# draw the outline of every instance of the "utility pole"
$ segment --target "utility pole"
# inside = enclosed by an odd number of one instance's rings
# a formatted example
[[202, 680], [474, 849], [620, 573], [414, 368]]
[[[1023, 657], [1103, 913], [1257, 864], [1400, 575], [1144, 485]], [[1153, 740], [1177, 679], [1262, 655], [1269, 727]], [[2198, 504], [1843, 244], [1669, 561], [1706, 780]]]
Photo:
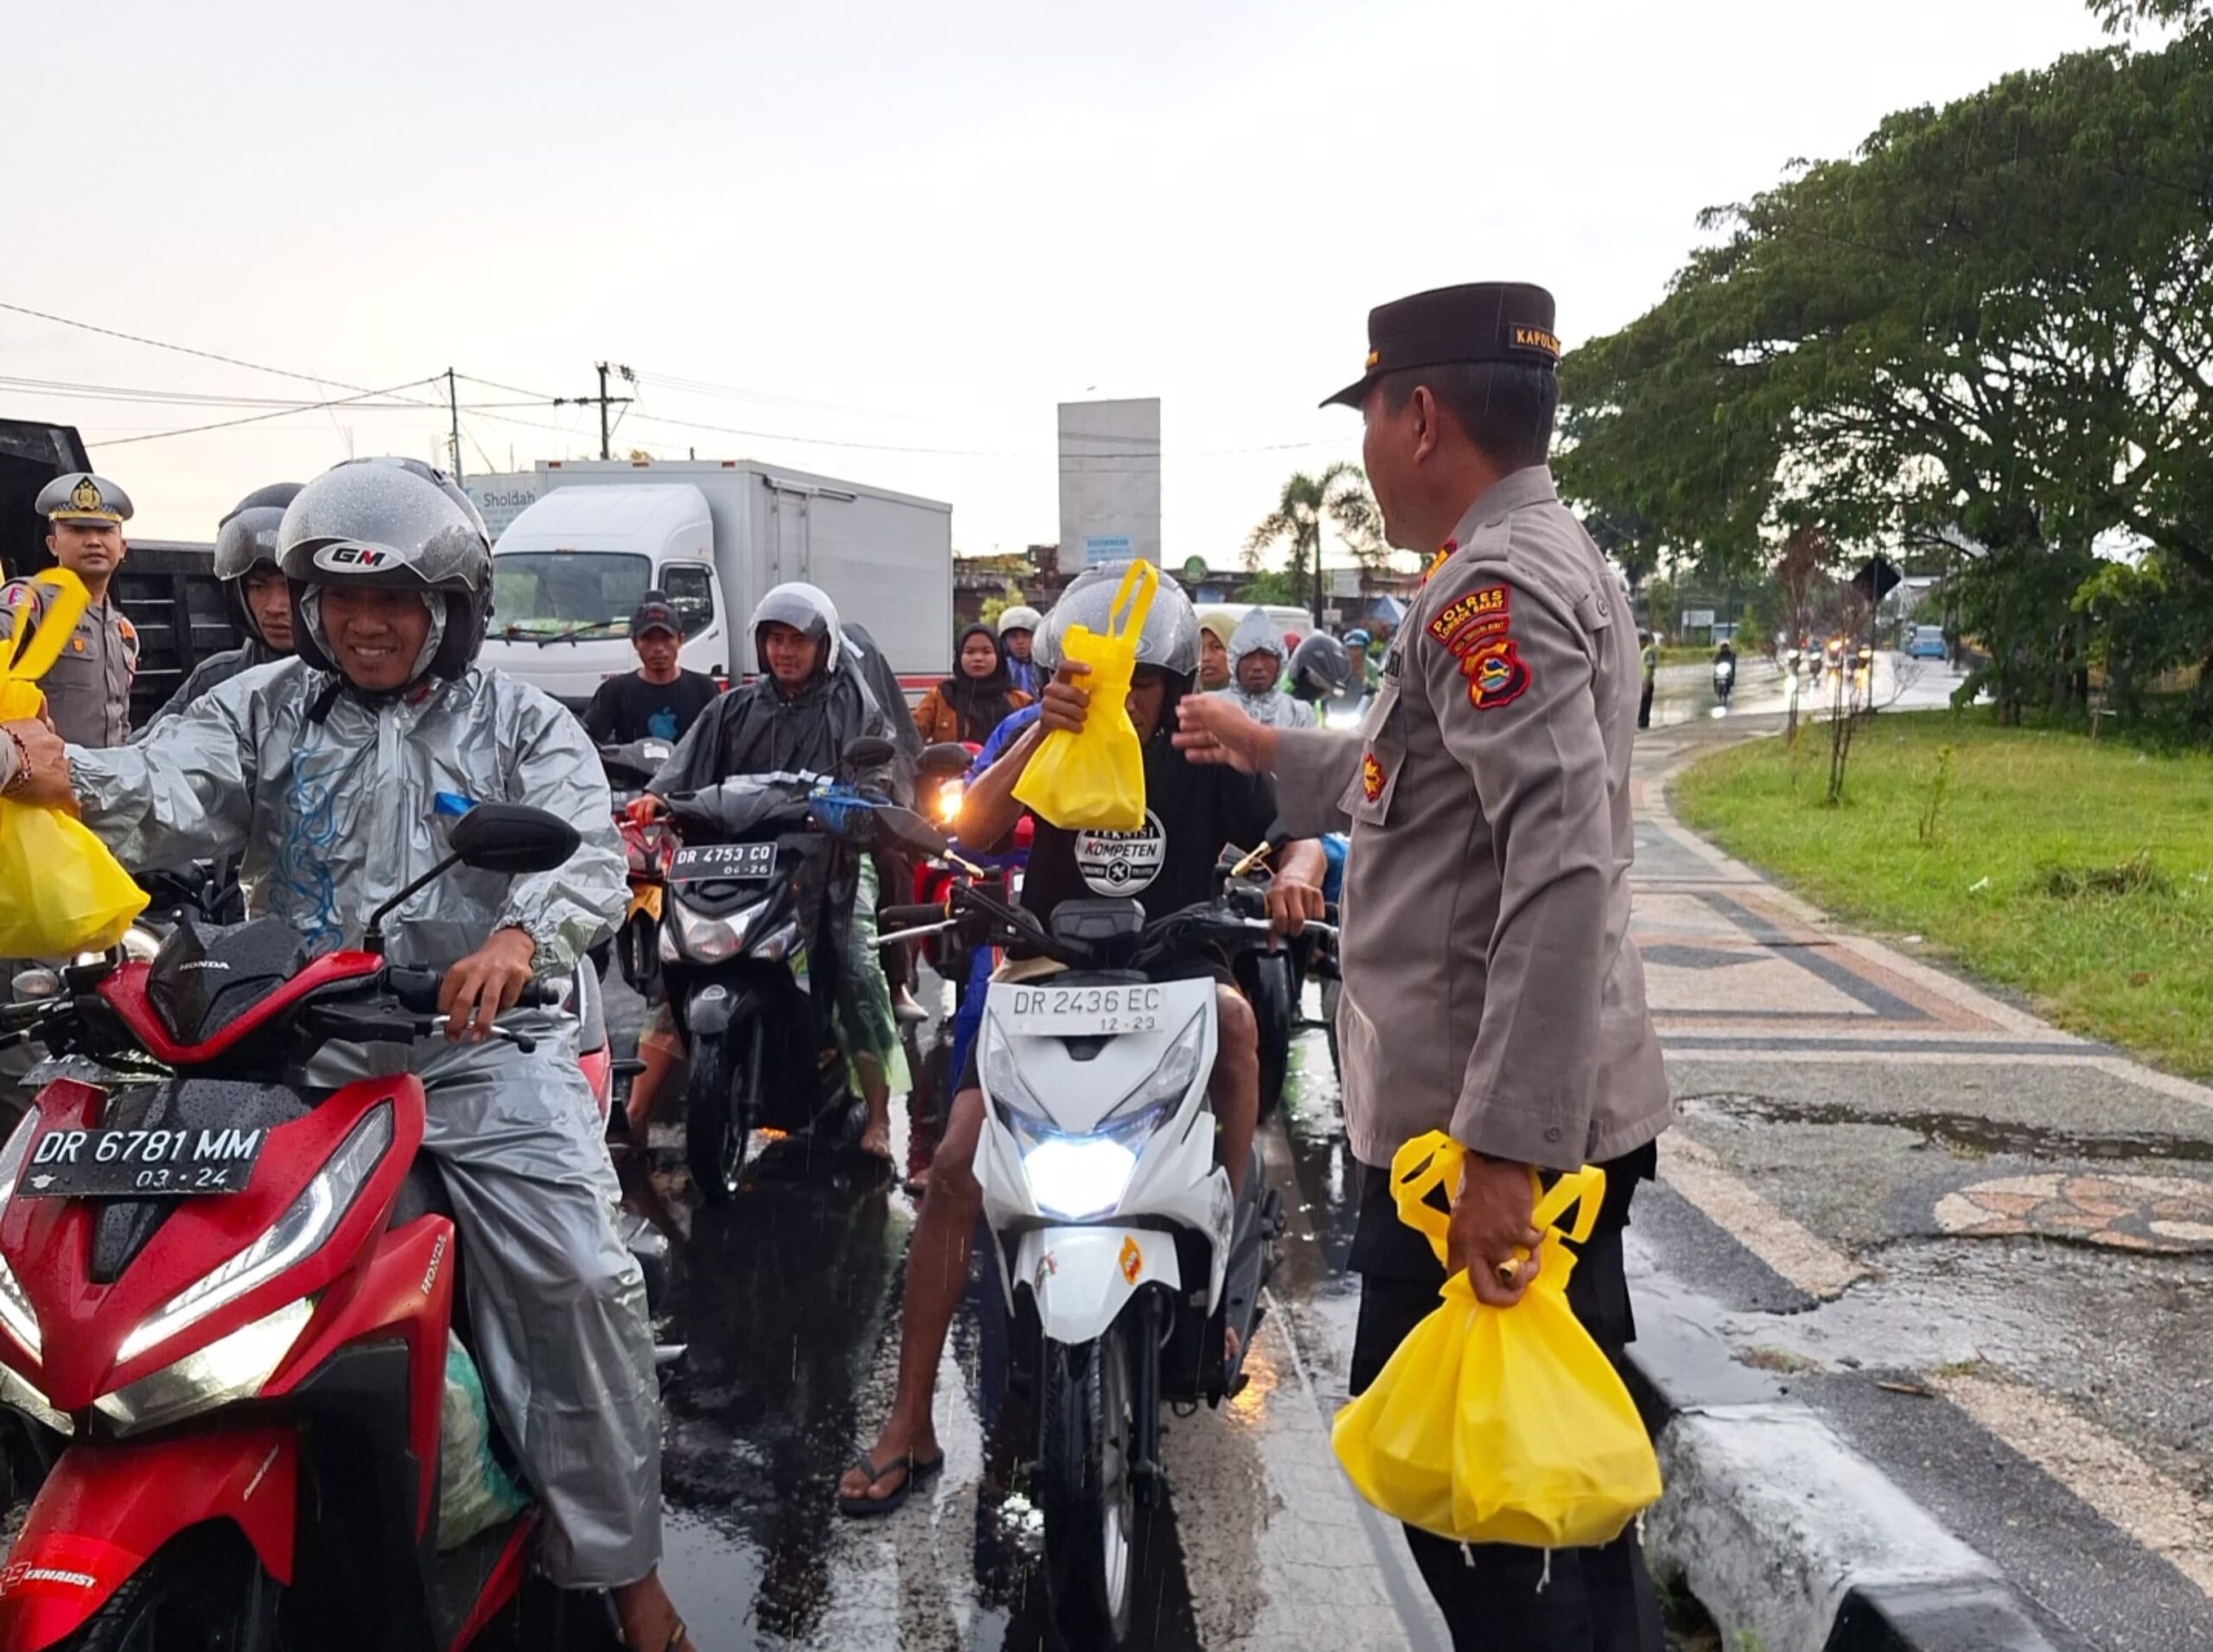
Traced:
[[461, 437], [458, 423], [457, 396], [455, 371], [450, 367], [446, 373], [448, 382], [450, 419], [450, 469], [456, 485], [463, 481]]
[[611, 368], [609, 363], [603, 361], [595, 365], [600, 387], [597, 395], [573, 399], [556, 398], [554, 406], [598, 405], [602, 440], [600, 458], [604, 461], [611, 458], [611, 428], [609, 412], [612, 405], [629, 405], [635, 398], [609, 396], [608, 386], [609, 372], [615, 372], [626, 383], [635, 384], [635, 373], [628, 367], [618, 365]]
[[1323, 526], [1318, 508], [1314, 523], [1312, 605], [1314, 622], [1317, 631], [1327, 630], [1324, 617], [1324, 584], [1322, 567]]

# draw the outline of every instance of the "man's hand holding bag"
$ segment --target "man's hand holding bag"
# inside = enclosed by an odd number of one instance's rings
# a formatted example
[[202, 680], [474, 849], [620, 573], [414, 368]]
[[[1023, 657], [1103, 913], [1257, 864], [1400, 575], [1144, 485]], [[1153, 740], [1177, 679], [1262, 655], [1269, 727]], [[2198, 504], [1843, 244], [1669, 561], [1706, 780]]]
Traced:
[[1089, 710], [1081, 730], [1055, 729], [1048, 733], [1014, 788], [1014, 797], [1043, 819], [1065, 830], [1139, 831], [1146, 823], [1143, 754], [1126, 705], [1136, 668], [1138, 643], [1158, 584], [1158, 573], [1149, 562], [1133, 562], [1116, 594], [1107, 633], [1094, 633], [1081, 624], [1069, 625], [1062, 642], [1064, 660], [1087, 668], [1082, 685], [1089, 697]]

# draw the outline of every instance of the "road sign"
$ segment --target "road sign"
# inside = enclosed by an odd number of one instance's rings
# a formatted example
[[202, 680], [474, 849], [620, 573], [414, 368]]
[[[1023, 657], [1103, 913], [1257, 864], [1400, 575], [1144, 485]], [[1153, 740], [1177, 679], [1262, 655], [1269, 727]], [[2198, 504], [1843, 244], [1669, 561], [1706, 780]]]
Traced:
[[1713, 627], [1716, 618], [1716, 611], [1712, 609], [1684, 609], [1681, 614], [1681, 628], [1687, 630], [1706, 629]]
[[1203, 558], [1195, 555], [1188, 558], [1183, 565], [1183, 576], [1187, 584], [1196, 585], [1203, 583], [1208, 576], [1209, 570]]

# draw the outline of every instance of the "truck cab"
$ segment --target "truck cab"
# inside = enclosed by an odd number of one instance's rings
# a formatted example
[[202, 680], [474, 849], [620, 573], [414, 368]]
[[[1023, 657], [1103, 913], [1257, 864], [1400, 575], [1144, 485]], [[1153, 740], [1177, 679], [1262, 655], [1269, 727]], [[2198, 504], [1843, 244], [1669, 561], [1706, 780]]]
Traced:
[[705, 495], [689, 482], [557, 488], [522, 510], [494, 547], [494, 609], [481, 660], [533, 684], [574, 709], [585, 705], [604, 680], [635, 668], [628, 619], [647, 590], [660, 590], [677, 610], [686, 628], [679, 665], [726, 680], [733, 653], [733, 617], [715, 565], [715, 529]]

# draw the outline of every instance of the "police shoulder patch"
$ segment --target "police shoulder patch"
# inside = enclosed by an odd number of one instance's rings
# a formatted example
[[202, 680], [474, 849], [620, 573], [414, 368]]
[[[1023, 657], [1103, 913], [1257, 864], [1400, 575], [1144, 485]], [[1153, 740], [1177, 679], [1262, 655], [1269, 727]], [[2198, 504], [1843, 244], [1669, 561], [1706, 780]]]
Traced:
[[1484, 638], [1506, 632], [1509, 622], [1510, 588], [1500, 584], [1466, 593], [1444, 606], [1426, 626], [1429, 635], [1462, 658]]
[[1468, 701], [1477, 710], [1493, 710], [1508, 705], [1521, 697], [1532, 685], [1532, 674], [1512, 638], [1502, 630], [1483, 639], [1459, 655], [1459, 668], [1467, 683]]

